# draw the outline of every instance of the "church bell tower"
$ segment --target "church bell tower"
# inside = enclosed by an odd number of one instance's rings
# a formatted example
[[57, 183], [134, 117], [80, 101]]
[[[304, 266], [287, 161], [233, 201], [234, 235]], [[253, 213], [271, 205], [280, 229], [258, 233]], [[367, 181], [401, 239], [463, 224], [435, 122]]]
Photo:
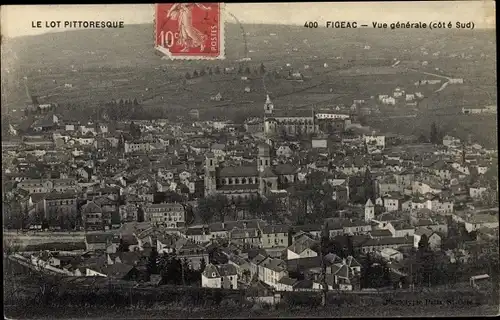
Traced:
[[264, 105], [265, 116], [270, 115], [273, 113], [274, 106], [269, 96], [270, 95], [266, 95], [266, 101]]

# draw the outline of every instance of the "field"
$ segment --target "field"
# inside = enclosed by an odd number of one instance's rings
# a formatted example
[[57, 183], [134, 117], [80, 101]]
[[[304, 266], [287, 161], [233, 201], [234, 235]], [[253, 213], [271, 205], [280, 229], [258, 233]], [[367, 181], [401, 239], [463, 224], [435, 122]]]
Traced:
[[[418, 106], [418, 120], [409, 126], [403, 121], [384, 120], [384, 112], [371, 122], [375, 127], [384, 128], [391, 126], [401, 127], [404, 133], [417, 134], [431, 124], [420, 124], [433, 118], [463, 135], [480, 123], [477, 119], [456, 117], [462, 106], [480, 106], [496, 104], [496, 74], [491, 66], [495, 64], [495, 32], [482, 30], [471, 32], [450, 31], [396, 30], [388, 33], [369, 29], [336, 30], [270, 25], [242, 25], [245, 35], [237, 24], [228, 23], [226, 27], [226, 59], [221, 61], [171, 61], [163, 59], [152, 47], [152, 25], [128, 25], [126, 33], [118, 30], [84, 30], [8, 39], [2, 44], [2, 112], [23, 109], [27, 96], [24, 84], [26, 76], [31, 94], [38, 96], [42, 102], [64, 105], [68, 103], [84, 106], [99, 106], [113, 99], [137, 99], [145, 106], [166, 109], [170, 115], [182, 114], [185, 109], [198, 108], [203, 118], [260, 115], [266, 92], [271, 95], [276, 109], [323, 107], [338, 104], [350, 105], [354, 99], [368, 99], [379, 94], [391, 94], [397, 86], [409, 92], [421, 91], [427, 97]], [[433, 93], [440, 85], [415, 87], [414, 83], [421, 79], [437, 79], [446, 77], [460, 77], [465, 79], [464, 85], [450, 85], [438, 93]], [[282, 76], [293, 70], [302, 72], [307, 78], [301, 83], [252, 73], [262, 64], [270, 71], [279, 71]], [[481, 144], [490, 145], [492, 136], [496, 136], [491, 118], [475, 135]], [[235, 68], [232, 74], [214, 74], [186, 81], [185, 74], [217, 68]], [[248, 67], [251, 73], [245, 82], [235, 70]], [[220, 92], [223, 97], [223, 101], [211, 101], [210, 97]], [[405, 114], [409, 110], [401, 109], [390, 112]], [[237, 62], [244, 57], [252, 58], [247, 62]], [[395, 61], [400, 61], [397, 67], [391, 67]], [[244, 91], [247, 86], [251, 92]]]

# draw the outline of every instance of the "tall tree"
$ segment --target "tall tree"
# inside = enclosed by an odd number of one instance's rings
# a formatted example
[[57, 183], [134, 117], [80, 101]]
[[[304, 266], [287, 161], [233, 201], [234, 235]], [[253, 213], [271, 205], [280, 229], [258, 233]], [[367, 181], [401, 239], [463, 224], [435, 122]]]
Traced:
[[373, 202], [374, 200], [375, 195], [374, 188], [374, 183], [371, 174], [370, 170], [367, 168], [365, 171], [363, 183], [364, 191], [365, 203], [370, 198]]
[[137, 221], [140, 222], [144, 222], [145, 218], [145, 214], [144, 210], [141, 205], [141, 207], [138, 208], [137, 215]]
[[210, 197], [205, 197], [207, 198], [199, 198], [198, 201], [197, 207], [199, 216], [203, 223], [206, 224], [212, 222], [216, 212], [212, 206], [212, 202]]
[[324, 256], [328, 254], [327, 249], [328, 243], [330, 239], [329, 238], [329, 233], [327, 229], [325, 223], [324, 229], [321, 235], [320, 244], [320, 249], [319, 255], [320, 253], [321, 266], [322, 296], [321, 305], [324, 307], [326, 304], [328, 289], [328, 285], [326, 281], [326, 265], [325, 261]]
[[187, 225], [191, 225], [195, 221], [195, 217], [193, 209], [194, 208], [190, 205], [186, 205], [185, 209], [186, 213], [186, 218], [185, 220]]
[[260, 74], [264, 74], [266, 71], [266, 69], [263, 63], [261, 63], [260, 68]]
[[434, 144], [438, 144], [439, 142], [439, 135], [437, 126], [435, 122], [434, 121], [431, 125], [430, 134], [430, 142]]
[[135, 139], [137, 139], [141, 137], [141, 130], [139, 126], [137, 125], [132, 121], [130, 124], [130, 129], [129, 127], [130, 133]]
[[120, 252], [128, 252], [129, 250], [129, 246], [124, 243], [123, 239], [120, 239], [120, 241], [117, 251]]
[[149, 274], [158, 274], [158, 268], [159, 256], [158, 251], [157, 251], [155, 246], [153, 246], [150, 254], [148, 258], [147, 267]]
[[198, 199], [198, 210], [200, 217], [204, 223], [208, 223], [212, 221], [214, 217], [217, 217], [222, 223], [231, 210], [231, 206], [229, 202], [225, 196], [221, 195], [217, 195], [204, 198]]
[[203, 257], [200, 262], [200, 272], [203, 272], [205, 269], [207, 265], [205, 260]]

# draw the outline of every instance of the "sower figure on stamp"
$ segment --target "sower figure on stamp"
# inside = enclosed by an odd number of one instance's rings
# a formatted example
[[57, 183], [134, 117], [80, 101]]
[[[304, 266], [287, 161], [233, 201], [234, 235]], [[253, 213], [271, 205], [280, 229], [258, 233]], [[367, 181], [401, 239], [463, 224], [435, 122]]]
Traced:
[[180, 52], [187, 52], [191, 48], [200, 47], [200, 51], [204, 51], [205, 45], [204, 43], [207, 37], [207, 36], [193, 26], [192, 19], [192, 10], [194, 5], [204, 10], [210, 10], [211, 8], [198, 3], [175, 3], [170, 9], [166, 15], [173, 20], [177, 20], [179, 28], [179, 36], [178, 43], [184, 47]]

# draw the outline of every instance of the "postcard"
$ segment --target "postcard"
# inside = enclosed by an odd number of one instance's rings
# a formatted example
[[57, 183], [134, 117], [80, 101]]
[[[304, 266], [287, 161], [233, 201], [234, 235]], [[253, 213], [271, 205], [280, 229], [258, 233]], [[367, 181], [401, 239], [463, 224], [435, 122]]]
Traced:
[[11, 319], [263, 318], [465, 316], [499, 315], [499, 232], [496, 43], [495, 1], [373, 2], [183, 3], [76, 5], [10, 5], [1, 7], [1, 91], [4, 317]]

